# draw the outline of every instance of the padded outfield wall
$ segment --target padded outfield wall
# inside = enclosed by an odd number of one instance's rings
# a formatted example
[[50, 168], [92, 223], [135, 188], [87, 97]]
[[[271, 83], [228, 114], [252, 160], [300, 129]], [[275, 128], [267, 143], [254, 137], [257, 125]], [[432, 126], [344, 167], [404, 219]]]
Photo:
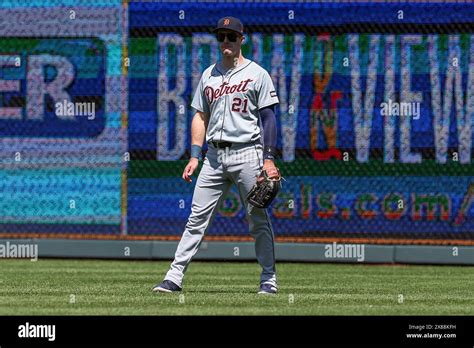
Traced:
[[[242, 18], [246, 33], [244, 55], [268, 69], [281, 101], [277, 109], [279, 166], [285, 178], [282, 192], [269, 210], [277, 238], [281, 241], [312, 241], [362, 238], [366, 242], [389, 243], [474, 244], [474, 168], [472, 161], [474, 102], [474, 5], [467, 3], [255, 3], [227, 2], [192, 4], [167, 2], [155, 3], [99, 1], [63, 1], [63, 6], [49, 5], [41, 0], [26, 6], [17, 1], [0, 4], [0, 45], [3, 62], [1, 67], [0, 130], [1, 181], [0, 200], [0, 235], [5, 237], [128, 238], [178, 239], [190, 212], [193, 187], [180, 178], [189, 156], [192, 94], [203, 70], [219, 57], [217, 42], [210, 31], [220, 17], [231, 15]], [[237, 192], [233, 189], [221, 207], [209, 232], [210, 239], [248, 240], [247, 223]], [[58, 116], [54, 105], [62, 101], [94, 103], [95, 117]], [[407, 115], [397, 115], [397, 103], [405, 103]]]

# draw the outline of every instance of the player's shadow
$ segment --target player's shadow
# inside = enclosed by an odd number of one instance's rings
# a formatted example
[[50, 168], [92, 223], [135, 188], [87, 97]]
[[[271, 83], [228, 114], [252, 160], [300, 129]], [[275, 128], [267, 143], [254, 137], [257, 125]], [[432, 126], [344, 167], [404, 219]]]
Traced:
[[250, 294], [257, 293], [255, 292], [259, 289], [243, 289], [245, 290], [239, 289], [217, 289], [201, 288], [189, 289], [190, 288], [186, 289], [186, 293], [195, 294], [223, 294], [221, 293], [230, 294]]

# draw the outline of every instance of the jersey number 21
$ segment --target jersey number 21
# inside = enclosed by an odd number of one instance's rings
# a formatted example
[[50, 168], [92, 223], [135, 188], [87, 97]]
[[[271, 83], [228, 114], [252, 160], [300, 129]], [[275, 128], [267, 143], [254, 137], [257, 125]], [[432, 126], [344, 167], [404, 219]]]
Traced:
[[232, 111], [246, 113], [248, 112], [247, 107], [248, 103], [248, 99], [246, 98], [242, 100], [241, 98], [235, 97], [233, 100], [232, 107]]

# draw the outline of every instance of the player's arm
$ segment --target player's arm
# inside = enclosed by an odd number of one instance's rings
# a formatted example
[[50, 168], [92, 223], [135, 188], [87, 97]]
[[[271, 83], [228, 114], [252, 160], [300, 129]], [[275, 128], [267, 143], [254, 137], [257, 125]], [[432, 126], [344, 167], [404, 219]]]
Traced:
[[263, 131], [264, 147], [264, 163], [263, 170], [266, 170], [269, 177], [278, 176], [278, 172], [274, 162], [276, 155], [277, 130], [276, 123], [276, 118], [274, 108], [274, 104], [270, 106], [266, 107], [259, 110], [259, 114], [262, 122]]
[[201, 156], [202, 150], [202, 146], [204, 142], [209, 119], [208, 115], [203, 112], [197, 111], [193, 118], [191, 126], [191, 158], [188, 164], [185, 168], [182, 175], [183, 179], [188, 182], [192, 182], [191, 176], [194, 172], [198, 166], [199, 160]]
[[193, 118], [191, 128], [191, 144], [196, 145], [200, 147], [203, 145], [208, 124], [210, 118], [204, 112], [197, 111]]
[[263, 129], [264, 155], [264, 164], [262, 169], [265, 170], [270, 177], [278, 176], [278, 172], [274, 162], [276, 155], [276, 148], [277, 132], [275, 112], [274, 106], [280, 103], [271, 78], [267, 71], [263, 70], [258, 79], [259, 82], [257, 86], [257, 104], [259, 107], [259, 112]]

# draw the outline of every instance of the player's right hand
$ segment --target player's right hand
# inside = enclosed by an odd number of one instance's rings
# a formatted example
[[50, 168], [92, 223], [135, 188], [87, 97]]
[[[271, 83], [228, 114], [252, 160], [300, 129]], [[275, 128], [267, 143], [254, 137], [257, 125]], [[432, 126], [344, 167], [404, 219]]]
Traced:
[[197, 158], [191, 158], [188, 163], [183, 172], [182, 177], [186, 182], [191, 183], [192, 181], [191, 177], [194, 172], [198, 166], [199, 162]]

